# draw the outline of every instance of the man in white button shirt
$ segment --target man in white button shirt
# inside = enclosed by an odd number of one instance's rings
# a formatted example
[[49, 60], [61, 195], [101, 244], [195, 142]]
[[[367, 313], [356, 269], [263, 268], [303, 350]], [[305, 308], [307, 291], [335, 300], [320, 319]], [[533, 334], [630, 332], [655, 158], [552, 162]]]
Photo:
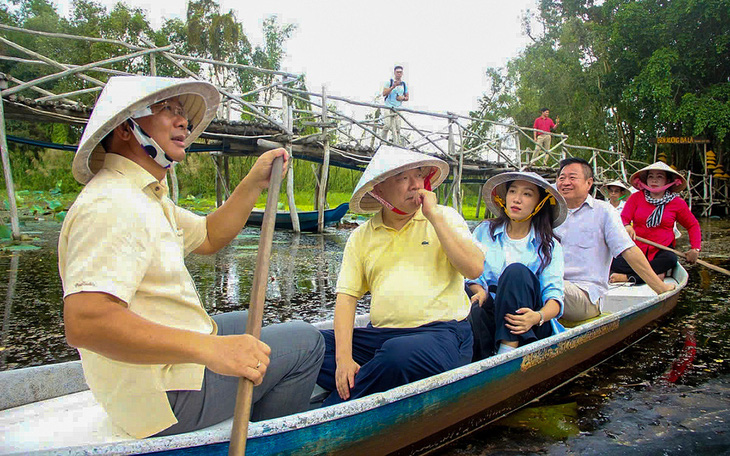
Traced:
[[672, 290], [674, 286], [663, 282], [653, 271], [644, 255], [631, 239], [622, 224], [618, 214], [607, 202], [594, 199], [589, 193], [593, 183], [593, 169], [586, 160], [579, 158], [568, 158], [561, 161], [556, 184], [560, 193], [567, 201], [569, 213], [566, 221], [555, 230], [560, 237], [565, 256], [564, 289], [564, 311], [563, 318], [570, 321], [578, 321], [598, 316], [601, 311], [602, 299], [608, 290], [609, 269], [613, 258], [622, 256], [651, 288], [659, 294]]

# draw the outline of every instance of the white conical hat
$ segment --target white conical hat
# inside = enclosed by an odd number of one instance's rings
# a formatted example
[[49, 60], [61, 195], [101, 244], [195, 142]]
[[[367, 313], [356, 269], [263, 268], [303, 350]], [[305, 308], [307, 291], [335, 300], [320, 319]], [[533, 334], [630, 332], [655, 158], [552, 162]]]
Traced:
[[85, 129], [75, 156], [72, 169], [74, 177], [82, 184], [86, 184], [103, 165], [105, 151], [100, 143], [103, 138], [137, 111], [169, 98], [178, 97], [193, 127], [191, 132], [185, 141], [185, 147], [189, 146], [205, 129], [215, 116], [220, 97], [218, 91], [212, 84], [198, 80], [142, 76], [117, 76], [110, 78], [99, 97]]
[[659, 161], [641, 169], [633, 174], [632, 175], [629, 180], [633, 187], [640, 191], [641, 189], [638, 185], [638, 180], [646, 183], [647, 175], [650, 170], [658, 170], [666, 172], [668, 182], [672, 180], [671, 175], [673, 175], [680, 179], [681, 183], [670, 188], [674, 192], [679, 192], [685, 189], [687, 185], [686, 179], [677, 171], [672, 168], [664, 162]]
[[429, 155], [393, 146], [381, 146], [371, 160], [356, 187], [350, 201], [350, 210], [356, 213], [369, 213], [378, 212], [383, 206], [368, 193], [373, 190], [374, 186], [390, 177], [411, 169], [423, 167], [435, 167], [435, 173], [431, 178], [432, 189], [434, 189], [444, 181], [449, 173], [449, 166], [445, 161]]
[[541, 176], [533, 172], [506, 172], [494, 176], [487, 180], [482, 189], [482, 196], [491, 213], [496, 215], [500, 214], [504, 209], [496, 203], [495, 199], [496, 195], [505, 200], [507, 191], [507, 182], [521, 180], [533, 183], [537, 186], [542, 188], [554, 198], [555, 204], [550, 203], [551, 213], [554, 227], [561, 225], [567, 218], [568, 209], [566, 201], [556, 188]]
[[604, 184], [603, 186], [606, 188], [610, 186], [613, 186], [618, 187], [626, 191], [630, 190], [629, 189], [626, 184], [619, 180], [615, 180]]

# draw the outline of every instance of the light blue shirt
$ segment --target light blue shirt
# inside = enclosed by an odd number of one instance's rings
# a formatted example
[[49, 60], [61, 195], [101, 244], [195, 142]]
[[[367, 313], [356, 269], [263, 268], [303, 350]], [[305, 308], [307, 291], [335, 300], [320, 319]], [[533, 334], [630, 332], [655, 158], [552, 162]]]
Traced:
[[[538, 276], [537, 272], [542, 261], [538, 254], [540, 243], [540, 239], [536, 237], [534, 229], [532, 226], [528, 235], [527, 247], [517, 262], [524, 265], [537, 276], [540, 284], [542, 302], [546, 303], [550, 299], [555, 299], [560, 305], [560, 311], [556, 319], [563, 315], [563, 277], [564, 273], [563, 252], [561, 244], [555, 239], [552, 251], [552, 260]], [[493, 239], [490, 233], [491, 221], [485, 221], [475, 228], [472, 237], [484, 247], [485, 253], [484, 271], [481, 276], [473, 280], [467, 280], [467, 284], [477, 283], [487, 291], [490, 285], [497, 285], [501, 274], [507, 266], [504, 246], [507, 241], [507, 235], [504, 224], [497, 228]]]
[[[392, 107], [399, 107], [402, 105], [402, 101], [397, 100], [397, 96], [403, 96], [405, 92], [404, 85], [403, 81], [401, 84], [392, 90], [389, 95], [385, 98], [384, 105]], [[384, 88], [390, 88], [392, 84], [391, 85], [391, 81], [387, 81], [384, 85]]]
[[611, 261], [629, 248], [635, 246], [623, 225], [618, 212], [607, 202], [593, 199], [589, 194], [583, 204], [574, 210], [570, 210], [565, 222], [555, 229], [556, 234], [560, 237], [565, 256], [565, 273], [564, 278], [588, 293], [591, 301], [595, 304], [601, 304], [600, 300], [608, 290], [608, 283]]

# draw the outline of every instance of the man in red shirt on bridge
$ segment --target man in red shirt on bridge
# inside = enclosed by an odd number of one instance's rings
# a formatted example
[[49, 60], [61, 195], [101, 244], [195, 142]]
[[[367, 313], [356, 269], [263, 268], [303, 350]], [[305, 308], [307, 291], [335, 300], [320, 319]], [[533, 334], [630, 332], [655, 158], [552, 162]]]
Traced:
[[[556, 129], [559, 122], [559, 117], [557, 117], [555, 122], [549, 117], [550, 109], [545, 107], [541, 109], [541, 115], [535, 119], [533, 127], [534, 128], [533, 137], [536, 144], [533, 159], [537, 156], [541, 149], [549, 150], [551, 145], [551, 137], [550, 132]], [[547, 160], [547, 156], [542, 161], [543, 165]]]

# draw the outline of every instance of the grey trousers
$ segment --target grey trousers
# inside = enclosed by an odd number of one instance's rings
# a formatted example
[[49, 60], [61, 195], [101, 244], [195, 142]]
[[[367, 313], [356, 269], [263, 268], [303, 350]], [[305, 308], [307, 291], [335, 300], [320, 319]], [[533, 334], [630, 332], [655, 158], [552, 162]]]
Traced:
[[[253, 389], [253, 403], [251, 421], [258, 421], [300, 412], [308, 409], [310, 399], [324, 356], [324, 342], [320, 332], [305, 322], [295, 321], [263, 327], [260, 339], [271, 347], [270, 362], [262, 383]], [[201, 391], [167, 391], [168, 398], [178, 423], [160, 432], [157, 436], [178, 434], [204, 428], [233, 417], [239, 378], [220, 375], [206, 368]], [[218, 326], [218, 335], [245, 334], [247, 312], [240, 311], [212, 316]]]

